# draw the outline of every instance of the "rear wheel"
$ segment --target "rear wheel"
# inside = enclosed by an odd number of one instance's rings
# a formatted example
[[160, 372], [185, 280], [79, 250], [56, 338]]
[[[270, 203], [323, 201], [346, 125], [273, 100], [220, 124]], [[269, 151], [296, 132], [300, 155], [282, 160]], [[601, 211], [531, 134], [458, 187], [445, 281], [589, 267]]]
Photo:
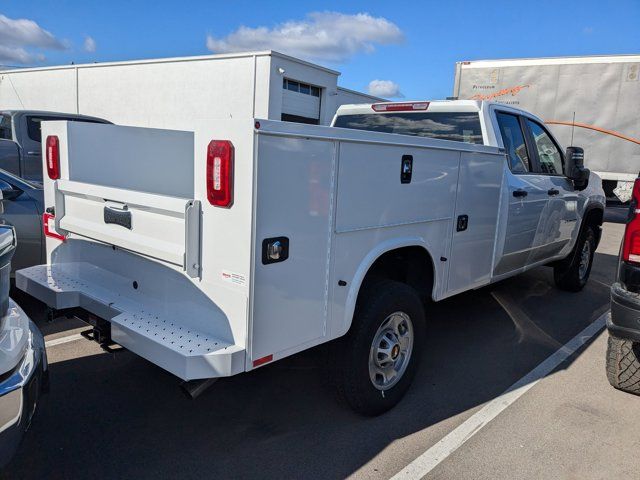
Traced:
[[406, 284], [389, 280], [380, 280], [369, 286], [358, 301], [352, 327], [348, 334], [335, 344], [334, 355], [336, 383], [339, 395], [356, 411], [365, 415], [378, 415], [390, 409], [400, 401], [409, 387], [416, 373], [425, 333], [425, 323], [423, 307], [417, 292]]
[[608, 344], [606, 360], [606, 368], [608, 380], [613, 387], [633, 394], [640, 395], [640, 344], [627, 340], [617, 338], [610, 335], [608, 340]]
[[584, 230], [579, 237], [574, 250], [568, 259], [562, 262], [554, 267], [554, 280], [558, 288], [568, 291], [577, 292], [583, 289], [588, 280], [592, 266], [596, 245], [596, 238], [594, 230], [592, 226], [586, 226]]

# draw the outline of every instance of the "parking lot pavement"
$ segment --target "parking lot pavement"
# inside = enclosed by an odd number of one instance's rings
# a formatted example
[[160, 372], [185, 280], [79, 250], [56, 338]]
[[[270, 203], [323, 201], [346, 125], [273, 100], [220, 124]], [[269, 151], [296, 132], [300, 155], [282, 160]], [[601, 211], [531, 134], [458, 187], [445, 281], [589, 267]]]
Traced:
[[[325, 379], [326, 348], [316, 348], [247, 374], [221, 380], [195, 401], [187, 400], [178, 389], [179, 380], [129, 352], [106, 353], [84, 338], [48, 347], [51, 370], [51, 393], [6, 474], [7, 478], [339, 478], [389, 478], [406, 467], [605, 313], [608, 309], [609, 287], [614, 278], [622, 225], [607, 223], [594, 263], [591, 281], [582, 293], [560, 292], [553, 287], [552, 269], [541, 267], [521, 276], [429, 306], [428, 344], [418, 375], [406, 398], [393, 411], [376, 418], [362, 418], [335, 402]], [[636, 432], [640, 426], [640, 400], [609, 388], [604, 372], [603, 333], [561, 365], [554, 374], [543, 379], [428, 473], [429, 478], [521, 478], [599, 477], [598, 473], [629, 471], [638, 448]], [[47, 341], [58, 340], [79, 331], [75, 320], [57, 320], [48, 324], [39, 304], [25, 305], [45, 332]]]
[[615, 390], [608, 384], [604, 371], [604, 361], [608, 334], [604, 331], [574, 361], [537, 384], [533, 388], [437, 467], [425, 478], [434, 479], [493, 479], [497, 478], [524, 479], [577, 478], [581, 479], [636, 478], [640, 477], [640, 463], [637, 456], [640, 446], [640, 398]]

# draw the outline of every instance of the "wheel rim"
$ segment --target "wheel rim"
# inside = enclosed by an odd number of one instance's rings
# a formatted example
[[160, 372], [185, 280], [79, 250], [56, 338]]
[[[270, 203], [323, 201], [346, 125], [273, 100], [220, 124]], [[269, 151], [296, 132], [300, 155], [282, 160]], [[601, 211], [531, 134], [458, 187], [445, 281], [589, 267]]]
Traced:
[[585, 278], [589, 267], [591, 254], [591, 247], [590, 242], [586, 241], [583, 246], [581, 253], [579, 268], [579, 275], [581, 279]]
[[387, 390], [394, 386], [402, 377], [406, 370], [410, 361], [414, 342], [414, 329], [410, 318], [405, 312], [395, 312], [386, 317], [378, 329], [371, 346], [369, 358], [369, 373], [372, 384], [379, 390]]

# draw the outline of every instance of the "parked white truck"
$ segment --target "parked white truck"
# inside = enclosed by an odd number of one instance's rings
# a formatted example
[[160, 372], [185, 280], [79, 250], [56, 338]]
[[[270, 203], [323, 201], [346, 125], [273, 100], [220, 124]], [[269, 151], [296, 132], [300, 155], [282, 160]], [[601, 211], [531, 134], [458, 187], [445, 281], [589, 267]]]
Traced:
[[95, 326], [95, 336], [107, 345], [113, 341], [187, 381], [225, 377], [248, 371], [331, 340], [332, 378], [351, 407], [365, 414], [379, 414], [397, 403], [410, 385], [419, 361], [429, 304], [545, 264], [553, 265], [558, 287], [576, 292], [585, 285], [599, 238], [605, 200], [599, 178], [583, 168], [580, 148], [569, 148], [566, 155], [539, 119], [521, 110], [493, 103], [470, 101], [439, 101], [346, 106], [339, 109], [332, 128], [257, 119], [207, 121], [191, 132], [65, 122], [45, 122], [45, 202], [49, 209], [44, 219], [48, 245], [48, 264], [17, 271], [17, 286], [57, 310], [72, 309]]
[[615, 192], [622, 201], [628, 201], [631, 196], [631, 188], [640, 168], [640, 124], [637, 107], [640, 102], [640, 55], [607, 55], [599, 56], [466, 61], [457, 62], [453, 95], [457, 98], [495, 101], [527, 110], [542, 118], [560, 142], [569, 145], [572, 141], [584, 148], [586, 155], [586, 166], [597, 173], [602, 179], [608, 197], [613, 197]]

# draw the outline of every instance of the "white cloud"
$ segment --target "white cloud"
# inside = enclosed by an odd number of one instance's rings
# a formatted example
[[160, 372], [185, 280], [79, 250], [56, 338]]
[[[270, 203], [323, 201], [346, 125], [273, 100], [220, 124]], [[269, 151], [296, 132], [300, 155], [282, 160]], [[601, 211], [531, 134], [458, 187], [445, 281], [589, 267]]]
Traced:
[[222, 39], [208, 35], [206, 44], [208, 49], [217, 53], [224, 53], [254, 50], [276, 50], [296, 56], [313, 59], [337, 62], [343, 61], [360, 52], [370, 53], [374, 51], [376, 45], [398, 44], [403, 40], [403, 34], [397, 25], [382, 17], [374, 17], [366, 13], [351, 15], [334, 12], [312, 12], [304, 20], [284, 22], [272, 28], [264, 27], [254, 28], [242, 26]]
[[22, 48], [17, 48], [7, 47], [3, 45], [0, 45], [0, 65], [5, 64], [23, 64], [32, 63], [37, 60], [41, 60], [41, 56], [34, 55], [28, 52]]
[[371, 81], [368, 86], [368, 93], [375, 96], [390, 98], [400, 98], [404, 97], [400, 90], [400, 86], [396, 83], [390, 80], [376, 80]]
[[582, 33], [586, 35], [590, 35], [594, 32], [594, 28], [591, 26], [586, 26], [582, 28]]
[[47, 49], [64, 50], [67, 46], [48, 31], [42, 28], [34, 21], [27, 19], [12, 19], [0, 14], [0, 63], [31, 63], [35, 61], [40, 61], [44, 59], [43, 55], [39, 54], [34, 54], [26, 50], [25, 47], [31, 47], [43, 49]]
[[83, 46], [84, 51], [92, 53], [96, 51], [96, 43], [94, 39], [90, 36], [86, 36], [84, 41]]

